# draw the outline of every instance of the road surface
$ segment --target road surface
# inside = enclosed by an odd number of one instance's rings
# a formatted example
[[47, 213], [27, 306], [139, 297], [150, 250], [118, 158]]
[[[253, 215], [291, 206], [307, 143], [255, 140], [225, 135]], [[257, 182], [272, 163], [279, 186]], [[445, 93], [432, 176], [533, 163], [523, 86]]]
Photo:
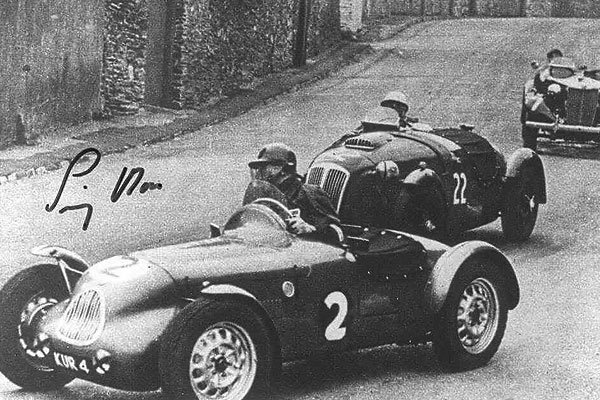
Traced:
[[[390, 90], [402, 90], [410, 97], [410, 114], [437, 127], [469, 122], [507, 154], [520, 146], [519, 112], [522, 84], [531, 73], [529, 64], [532, 59], [542, 60], [547, 50], [556, 47], [590, 65], [600, 65], [600, 20], [556, 19], [468, 19], [426, 22], [410, 28], [394, 38], [376, 45], [392, 52], [379, 62], [352, 65], [331, 77], [233, 119], [169, 142], [102, 157], [96, 169], [84, 177], [69, 180], [55, 210], [47, 213], [43, 207], [55, 200], [65, 169], [0, 187], [0, 219], [2, 247], [0, 251], [0, 284], [23, 267], [37, 261], [27, 249], [44, 243], [59, 244], [77, 251], [92, 263], [113, 254], [207, 236], [209, 222], [222, 222], [240, 203], [249, 175], [246, 162], [255, 157], [262, 144], [283, 140], [298, 151], [299, 169], [304, 172], [312, 156], [349, 129]], [[280, 398], [291, 400], [326, 399], [600, 399], [600, 208], [599, 161], [547, 156], [542, 156], [546, 168], [549, 203], [541, 208], [537, 226], [530, 241], [517, 245], [504, 242], [498, 222], [465, 234], [462, 238], [486, 240], [502, 249], [514, 264], [521, 286], [522, 301], [510, 315], [504, 341], [489, 366], [473, 371], [449, 374], [440, 370], [430, 346], [404, 347], [389, 346], [333, 356], [324, 360], [285, 365]], [[116, 391], [77, 380], [61, 391], [45, 394], [23, 393], [0, 375], [0, 399], [67, 399], [90, 400], [160, 399], [160, 392], [138, 393]], [[123, 167], [144, 167], [146, 180], [162, 184], [162, 189], [122, 196], [115, 204], [109, 197]], [[90, 203], [94, 209], [87, 232], [82, 230], [84, 211], [57, 213], [60, 206]]]

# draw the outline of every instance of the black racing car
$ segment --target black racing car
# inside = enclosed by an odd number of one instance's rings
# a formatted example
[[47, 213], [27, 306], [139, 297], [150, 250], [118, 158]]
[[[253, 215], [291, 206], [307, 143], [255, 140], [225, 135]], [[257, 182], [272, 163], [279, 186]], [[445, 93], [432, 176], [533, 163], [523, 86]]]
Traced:
[[349, 226], [335, 227], [340, 235], [330, 243], [310, 236], [297, 236], [286, 231], [286, 219], [293, 217], [291, 211], [274, 199], [259, 194], [233, 214], [223, 228], [212, 226], [212, 238], [111, 257], [90, 266], [74, 252], [53, 245], [36, 248], [33, 253], [53, 260], [24, 269], [6, 282], [0, 291], [0, 370], [9, 380], [27, 390], [41, 391], [58, 389], [76, 377], [119, 389], [146, 391], [161, 387], [166, 400], [241, 400], [247, 398], [271, 398], [268, 389], [279, 377], [282, 362], [318, 355], [393, 343], [401, 344], [431, 342], [442, 365], [454, 371], [485, 365], [498, 350], [506, 328], [508, 311], [516, 307], [520, 298], [518, 282], [510, 262], [498, 249], [482, 241], [468, 241], [450, 248], [438, 242], [392, 230]]
[[553, 144], [574, 146], [589, 145], [597, 147], [600, 142], [600, 69], [577, 66], [573, 60], [561, 57], [555, 59], [546, 66], [540, 68], [536, 62], [531, 64], [536, 70], [535, 76], [526, 82], [524, 87], [521, 114], [522, 134], [524, 146], [535, 150], [539, 139]]
[[506, 160], [500, 152], [483, 137], [475, 133], [472, 126], [462, 125], [458, 128], [433, 129], [427, 125], [414, 122], [400, 128], [395, 118], [381, 112], [373, 118], [366, 118], [359, 128], [336, 141], [313, 160], [309, 167], [306, 178], [307, 183], [318, 185], [329, 194], [343, 222], [397, 229], [442, 239], [452, 238], [458, 233], [487, 224], [501, 217], [504, 236], [510, 241], [523, 241], [529, 238], [536, 222], [539, 204], [546, 203], [546, 190], [544, 169], [540, 158], [532, 149], [520, 148]]

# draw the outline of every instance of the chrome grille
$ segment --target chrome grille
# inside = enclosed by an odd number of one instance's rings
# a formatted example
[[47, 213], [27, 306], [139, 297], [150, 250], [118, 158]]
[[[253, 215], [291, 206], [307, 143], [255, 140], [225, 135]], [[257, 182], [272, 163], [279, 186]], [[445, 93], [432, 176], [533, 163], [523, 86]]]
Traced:
[[81, 293], [72, 298], [63, 316], [59, 331], [65, 341], [69, 343], [83, 346], [93, 343], [100, 335], [104, 326], [105, 316], [105, 302], [103, 296], [96, 290], [92, 289]]
[[309, 169], [307, 176], [307, 183], [319, 186], [328, 194], [337, 212], [339, 212], [344, 191], [350, 174], [346, 169], [335, 164], [331, 164], [320, 164]]
[[597, 89], [592, 90], [569, 88], [566, 104], [567, 123], [575, 125], [592, 126], [594, 122], [598, 103], [599, 93]]
[[373, 150], [376, 146], [369, 140], [362, 138], [358, 137], [360, 138], [351, 138], [346, 140], [345, 142], [345, 146], [349, 148], [352, 148], [366, 150]]

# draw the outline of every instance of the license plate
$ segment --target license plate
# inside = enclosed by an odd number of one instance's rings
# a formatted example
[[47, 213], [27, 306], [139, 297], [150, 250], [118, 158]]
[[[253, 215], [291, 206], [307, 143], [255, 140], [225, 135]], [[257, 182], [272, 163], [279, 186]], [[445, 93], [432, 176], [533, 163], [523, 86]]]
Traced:
[[54, 364], [58, 367], [71, 371], [76, 372], [81, 372], [86, 374], [90, 374], [91, 369], [92, 365], [91, 361], [84, 358], [74, 356], [65, 354], [59, 352], [53, 351], [53, 358]]

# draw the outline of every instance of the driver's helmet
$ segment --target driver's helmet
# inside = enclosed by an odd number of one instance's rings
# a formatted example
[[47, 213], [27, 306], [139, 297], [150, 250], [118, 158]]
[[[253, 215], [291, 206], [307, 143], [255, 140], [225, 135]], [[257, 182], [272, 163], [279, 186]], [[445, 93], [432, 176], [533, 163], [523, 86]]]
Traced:
[[282, 143], [269, 143], [258, 152], [258, 158], [248, 163], [249, 167], [253, 169], [258, 168], [263, 165], [280, 165], [284, 167], [284, 171], [290, 173], [295, 173], [297, 161], [295, 153], [291, 149], [290, 147]]
[[391, 91], [393, 92], [388, 92], [384, 98], [381, 102], [381, 106], [391, 108], [397, 111], [400, 107], [404, 108], [405, 114], [409, 109], [407, 96], [403, 92], [397, 91]]

